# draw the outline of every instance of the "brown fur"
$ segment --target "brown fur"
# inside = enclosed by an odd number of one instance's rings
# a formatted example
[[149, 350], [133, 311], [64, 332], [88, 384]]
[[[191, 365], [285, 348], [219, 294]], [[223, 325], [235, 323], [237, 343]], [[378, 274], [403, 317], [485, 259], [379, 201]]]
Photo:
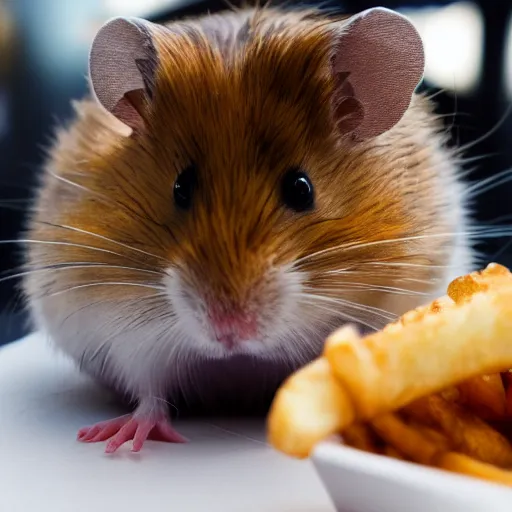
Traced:
[[[59, 133], [46, 167], [75, 186], [45, 173], [29, 228], [28, 238], [84, 244], [114, 251], [120, 255], [67, 246], [32, 245], [28, 251], [28, 266], [86, 261], [164, 269], [167, 259], [186, 271], [187, 279], [203, 293], [234, 302], [242, 302], [262, 277], [270, 261], [283, 264], [334, 246], [446, 233], [457, 229], [457, 219], [450, 216], [449, 183], [455, 176], [442, 176], [451, 155], [442, 148], [443, 136], [429, 100], [417, 94], [403, 119], [392, 130], [373, 140], [357, 144], [335, 132], [332, 117], [333, 79], [329, 72], [329, 57], [332, 50], [330, 24], [310, 14], [283, 14], [266, 10], [256, 13], [249, 26], [225, 39], [207, 38], [197, 23], [191, 23], [188, 31], [172, 39], [159, 36], [156, 42], [162, 61], [156, 76], [156, 98], [146, 111], [146, 131], [137, 137], [126, 137], [119, 123], [89, 99], [77, 104], [77, 120]], [[434, 266], [448, 264], [455, 237], [437, 237], [332, 251], [304, 261], [303, 269], [311, 272], [309, 286], [335, 288], [354, 281], [387, 286], [403, 286], [403, 279], [416, 279], [406, 287], [432, 293], [443, 271]], [[296, 214], [283, 207], [279, 193], [280, 178], [289, 167], [299, 165], [310, 175], [317, 193], [316, 209], [310, 213]], [[50, 293], [75, 285], [103, 280], [139, 282], [144, 276], [130, 270], [93, 268], [60, 273], [44, 280], [44, 292]], [[179, 172], [193, 161], [199, 169], [199, 187], [191, 211], [181, 212], [173, 203], [173, 184]], [[375, 292], [332, 293], [365, 304], [381, 306], [390, 298]], [[102, 297], [125, 297], [127, 293], [144, 295], [147, 291], [122, 287], [99, 287], [93, 292]], [[62, 225], [83, 229], [156, 255], [138, 254], [108, 241], [66, 229]], [[367, 262], [404, 262], [426, 265], [418, 268], [372, 267]], [[414, 300], [407, 296], [407, 303], [393, 300], [387, 308], [399, 313]], [[324, 273], [348, 267], [358, 270], [356, 277]]]

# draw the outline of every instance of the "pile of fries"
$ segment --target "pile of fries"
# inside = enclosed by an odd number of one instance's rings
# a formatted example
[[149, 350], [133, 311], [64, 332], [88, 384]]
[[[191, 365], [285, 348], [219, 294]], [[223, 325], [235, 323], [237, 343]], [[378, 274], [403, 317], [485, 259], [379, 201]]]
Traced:
[[345, 444], [362, 450], [460, 473], [512, 486], [512, 341], [512, 274], [503, 266], [491, 263], [486, 269], [456, 279], [448, 286], [447, 295], [426, 306], [411, 311], [379, 332], [362, 338], [353, 326], [344, 326], [327, 340], [322, 356], [290, 377], [276, 394], [268, 419], [269, 440], [274, 447], [291, 456], [302, 458], [309, 456], [317, 443], [331, 436], [340, 435]]

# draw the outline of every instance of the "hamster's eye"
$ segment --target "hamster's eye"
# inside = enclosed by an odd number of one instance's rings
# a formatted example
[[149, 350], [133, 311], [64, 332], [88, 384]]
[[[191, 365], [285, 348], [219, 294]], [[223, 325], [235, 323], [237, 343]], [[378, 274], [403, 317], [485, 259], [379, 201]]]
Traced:
[[194, 165], [191, 165], [181, 172], [177, 178], [174, 185], [174, 200], [177, 206], [183, 209], [188, 209], [191, 205], [194, 190], [196, 182], [196, 169]]
[[314, 205], [314, 188], [309, 176], [298, 168], [293, 168], [288, 171], [283, 178], [281, 191], [283, 200], [286, 205], [287, 206], [297, 212], [301, 212], [312, 209]]

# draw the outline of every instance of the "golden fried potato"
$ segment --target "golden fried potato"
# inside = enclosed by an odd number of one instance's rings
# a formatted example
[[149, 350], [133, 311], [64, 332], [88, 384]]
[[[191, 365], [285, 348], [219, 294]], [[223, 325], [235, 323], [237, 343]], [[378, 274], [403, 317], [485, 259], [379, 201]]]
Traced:
[[394, 322], [389, 324], [383, 328], [383, 332], [390, 331], [399, 331], [401, 327], [411, 324], [417, 323], [423, 320], [426, 316], [438, 313], [445, 310], [446, 308], [454, 305], [453, 301], [449, 296], [445, 296], [431, 302], [427, 305], [421, 306], [407, 312]]
[[501, 375], [498, 372], [493, 374], [477, 376], [462, 382], [457, 386], [460, 396], [458, 401], [468, 407], [479, 416], [484, 419], [492, 419], [497, 420], [502, 419], [506, 416], [507, 403], [507, 399]]
[[512, 274], [504, 267], [492, 263], [486, 269], [456, 279], [449, 285], [447, 295], [431, 303], [411, 311], [379, 332], [362, 338], [353, 326], [344, 326], [329, 337], [325, 345], [323, 356], [292, 375], [278, 390], [268, 417], [269, 438], [274, 447], [294, 457], [307, 457], [318, 442], [333, 434], [340, 434], [345, 443], [356, 448], [486, 479], [512, 486], [512, 473], [499, 468], [512, 468], [512, 444], [506, 436], [512, 429], [512, 370], [512, 315]]
[[377, 440], [375, 434], [368, 425], [359, 423], [350, 426], [345, 429], [343, 433], [343, 440], [345, 444], [369, 452], [378, 453], [379, 449], [377, 445]]
[[449, 284], [447, 292], [449, 297], [458, 304], [467, 302], [475, 293], [493, 291], [497, 291], [500, 287], [505, 286], [510, 287], [512, 284], [512, 275], [506, 267], [495, 263], [491, 263], [484, 269], [455, 279]]
[[393, 447], [394, 446], [386, 445], [383, 450], [384, 454], [390, 457], [401, 460], [408, 460], [404, 455], [395, 448]]
[[405, 423], [395, 413], [390, 413], [376, 418], [370, 423], [379, 436], [412, 461], [429, 465], [434, 465], [446, 447], [439, 445], [434, 441]]
[[399, 408], [419, 397], [438, 392], [445, 388], [484, 373], [493, 373], [512, 366], [512, 286], [497, 293], [477, 293], [466, 303], [445, 306], [441, 314], [427, 314], [418, 322], [407, 323], [400, 328], [382, 331], [360, 339], [345, 328], [340, 329], [328, 338], [324, 352], [336, 377], [353, 399], [359, 417], [364, 420]]
[[457, 473], [480, 478], [496, 483], [512, 486], [512, 471], [503, 470], [492, 465], [474, 459], [466, 455], [450, 452], [443, 455], [438, 464], [439, 468]]
[[453, 448], [452, 443], [448, 436], [443, 432], [441, 432], [433, 427], [423, 425], [419, 423], [413, 421], [408, 423], [409, 426], [420, 433], [426, 438], [433, 442], [443, 451], [449, 452]]
[[435, 395], [422, 399], [427, 402], [431, 415], [451, 441], [453, 450], [470, 456], [482, 461], [504, 467], [512, 466], [512, 447], [509, 441], [480, 418], [456, 404], [448, 402], [441, 397]]
[[355, 418], [353, 406], [344, 390], [335, 379], [328, 362], [325, 358], [319, 358], [292, 375], [281, 387], [276, 394], [269, 413], [267, 426], [269, 441], [276, 448], [286, 454], [299, 458], [307, 457], [314, 446], [320, 441], [334, 434], [340, 433], [343, 429], [352, 424]]

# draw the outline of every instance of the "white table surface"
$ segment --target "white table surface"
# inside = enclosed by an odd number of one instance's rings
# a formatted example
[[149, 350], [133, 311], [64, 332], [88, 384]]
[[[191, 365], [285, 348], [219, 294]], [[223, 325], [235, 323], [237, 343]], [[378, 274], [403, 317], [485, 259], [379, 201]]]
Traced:
[[83, 444], [76, 441], [76, 433], [80, 427], [124, 413], [110, 396], [78, 373], [70, 363], [52, 350], [42, 336], [35, 334], [0, 350], [0, 512], [131, 512], [157, 511], [246, 512], [331, 512], [335, 510], [311, 463], [289, 459], [276, 452], [266, 444], [263, 425], [254, 421], [234, 420], [192, 420], [175, 422], [178, 429], [191, 443], [181, 445], [147, 442], [140, 454], [131, 453], [128, 445], [112, 456], [103, 455], [104, 444]]

